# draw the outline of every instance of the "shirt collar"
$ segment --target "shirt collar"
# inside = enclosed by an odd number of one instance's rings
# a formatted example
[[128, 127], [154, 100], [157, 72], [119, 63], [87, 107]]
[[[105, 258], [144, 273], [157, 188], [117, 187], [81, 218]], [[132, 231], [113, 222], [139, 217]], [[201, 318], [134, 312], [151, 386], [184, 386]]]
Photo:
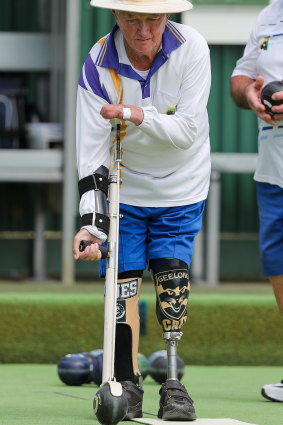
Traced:
[[[139, 80], [143, 78], [133, 70], [130, 65], [126, 64], [120, 63], [115, 44], [115, 32], [120, 29], [116, 23], [112, 30], [103, 43], [101, 51], [96, 62], [96, 65], [107, 68], [115, 68], [119, 74], [127, 77]], [[160, 66], [168, 60], [168, 54], [180, 47], [186, 40], [173, 24], [170, 20], [167, 25], [166, 25], [162, 40], [162, 49], [159, 51], [151, 68], [150, 76], [154, 74]]]

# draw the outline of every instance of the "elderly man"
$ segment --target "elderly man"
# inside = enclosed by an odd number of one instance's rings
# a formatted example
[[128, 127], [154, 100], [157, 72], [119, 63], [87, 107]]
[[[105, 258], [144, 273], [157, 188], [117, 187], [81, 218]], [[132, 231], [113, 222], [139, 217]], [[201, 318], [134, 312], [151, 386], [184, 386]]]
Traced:
[[[201, 227], [204, 204], [208, 191], [210, 175], [210, 150], [208, 116], [206, 110], [211, 81], [209, 49], [203, 38], [195, 29], [169, 21], [170, 13], [186, 11], [193, 7], [187, 0], [91, 0], [92, 6], [111, 9], [117, 23], [111, 32], [94, 45], [83, 67], [79, 83], [77, 113], [77, 150], [80, 196], [81, 229], [74, 238], [73, 251], [76, 259], [93, 261], [102, 259], [98, 246], [106, 240], [109, 221], [106, 202], [107, 190], [103, 182], [107, 181], [110, 158], [110, 149], [115, 141], [114, 119], [122, 119], [121, 134], [122, 156], [120, 202], [119, 268], [118, 275], [118, 287], [130, 287], [131, 291], [119, 291], [115, 355], [115, 376], [126, 391], [129, 407], [126, 419], [142, 416], [142, 403], [143, 391], [136, 383], [136, 377], [139, 373], [137, 362], [139, 331], [138, 300], [143, 271], [147, 267], [151, 271], [156, 290], [156, 313], [167, 343], [174, 343], [182, 337], [181, 328], [187, 318], [187, 306], [190, 287], [189, 275], [194, 239]], [[196, 416], [192, 400], [186, 390], [173, 373], [160, 388], [160, 399], [159, 418], [173, 420], [195, 420]], [[82, 239], [93, 242], [84, 252], [79, 252], [79, 244]], [[100, 263], [100, 275], [105, 276], [105, 264], [103, 259]]]

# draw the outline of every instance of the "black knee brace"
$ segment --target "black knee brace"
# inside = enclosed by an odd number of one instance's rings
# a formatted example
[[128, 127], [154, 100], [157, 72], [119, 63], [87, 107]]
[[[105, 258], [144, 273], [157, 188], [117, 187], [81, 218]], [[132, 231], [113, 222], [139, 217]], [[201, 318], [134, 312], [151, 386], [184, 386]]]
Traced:
[[186, 321], [187, 317], [187, 307], [190, 288], [188, 267], [186, 263], [180, 260], [172, 258], [164, 258], [149, 261], [149, 268], [155, 283], [156, 297], [156, 312], [158, 320], [163, 329], [164, 332], [178, 332]]

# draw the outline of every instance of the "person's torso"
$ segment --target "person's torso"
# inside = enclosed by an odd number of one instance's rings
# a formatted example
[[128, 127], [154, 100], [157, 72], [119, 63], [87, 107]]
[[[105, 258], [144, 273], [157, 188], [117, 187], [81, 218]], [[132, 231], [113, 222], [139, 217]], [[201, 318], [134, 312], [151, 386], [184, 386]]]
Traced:
[[[257, 72], [264, 77], [264, 86], [272, 81], [283, 79], [283, 1], [279, 0], [267, 8], [258, 21], [257, 34], [258, 51], [257, 64]], [[283, 121], [279, 122], [277, 126], [271, 126], [259, 119], [258, 149], [259, 151], [259, 158], [255, 178], [257, 180], [279, 185], [283, 187]]]
[[[167, 144], [161, 145], [160, 140], [156, 140], [143, 132], [134, 124], [128, 121], [123, 122], [121, 130], [122, 152], [122, 175], [123, 183], [121, 191], [121, 202], [137, 205], [152, 206], [180, 205], [205, 199], [208, 188], [210, 169], [210, 157], [209, 132], [207, 112], [205, 111], [196, 142], [189, 149], [183, 150]], [[185, 31], [183, 44], [169, 53], [167, 59], [160, 51], [145, 81], [131, 66], [126, 54], [122, 34], [118, 30], [115, 35], [115, 45], [119, 60], [119, 65], [115, 64], [116, 70], [108, 62], [108, 67], [98, 67], [100, 80], [106, 88], [109, 99], [112, 104], [134, 105], [138, 107], [154, 106], [159, 114], [174, 114], [181, 96], [182, 85], [185, 69], [194, 61], [197, 38], [197, 33], [193, 29], [171, 22], [169, 31], [177, 33], [176, 37], [182, 37], [181, 31]], [[110, 142], [111, 147], [116, 135], [114, 127]], [[97, 62], [95, 56], [92, 61]]]

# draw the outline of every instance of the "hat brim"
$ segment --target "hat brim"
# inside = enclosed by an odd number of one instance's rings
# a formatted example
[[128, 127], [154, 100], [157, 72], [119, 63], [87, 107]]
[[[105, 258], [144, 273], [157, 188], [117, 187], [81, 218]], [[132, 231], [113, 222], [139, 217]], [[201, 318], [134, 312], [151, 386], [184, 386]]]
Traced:
[[90, 2], [91, 6], [101, 8], [108, 9], [125, 11], [139, 13], [151, 14], [170, 13], [178, 13], [187, 11], [193, 8], [193, 5], [189, 1], [185, 0], [163, 0], [151, 1], [147, 0], [143, 1], [139, 0], [91, 0]]

